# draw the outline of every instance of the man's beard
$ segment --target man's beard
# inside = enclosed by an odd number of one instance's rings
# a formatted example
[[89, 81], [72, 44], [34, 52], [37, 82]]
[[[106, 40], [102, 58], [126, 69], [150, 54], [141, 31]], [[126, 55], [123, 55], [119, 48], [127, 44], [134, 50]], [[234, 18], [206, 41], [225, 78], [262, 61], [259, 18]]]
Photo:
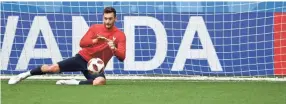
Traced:
[[109, 29], [110, 29], [114, 26], [111, 24], [105, 24], [105, 27]]

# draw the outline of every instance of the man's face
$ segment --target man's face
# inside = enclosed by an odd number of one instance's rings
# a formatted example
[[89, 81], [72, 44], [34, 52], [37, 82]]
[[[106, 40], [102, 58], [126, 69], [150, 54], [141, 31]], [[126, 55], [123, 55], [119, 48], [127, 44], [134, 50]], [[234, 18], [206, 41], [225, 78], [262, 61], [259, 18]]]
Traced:
[[103, 18], [103, 22], [105, 26], [107, 29], [111, 29], [113, 27], [116, 20], [116, 16], [115, 18], [114, 13], [104, 13]]

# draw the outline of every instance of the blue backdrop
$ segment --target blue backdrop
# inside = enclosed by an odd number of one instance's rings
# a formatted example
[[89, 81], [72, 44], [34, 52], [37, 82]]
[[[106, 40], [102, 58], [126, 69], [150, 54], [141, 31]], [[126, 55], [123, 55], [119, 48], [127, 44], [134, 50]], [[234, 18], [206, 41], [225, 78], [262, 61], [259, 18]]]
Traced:
[[[89, 26], [95, 23], [100, 23], [104, 6], [111, 5], [117, 9], [119, 22], [115, 25], [123, 30], [123, 16], [149, 16], [154, 17], [161, 21], [167, 31], [168, 47], [167, 55], [161, 66], [151, 71], [122, 71], [123, 63], [119, 63], [118, 60], [114, 60], [114, 71], [106, 71], [107, 74], [172, 74], [205, 75], [240, 76], [273, 75], [274, 65], [273, 38], [274, 28], [273, 30], [274, 19], [274, 12], [282, 12], [286, 10], [286, 4], [283, 2], [264, 2], [260, 3], [244, 2], [5, 2], [1, 4], [1, 46], [2, 46], [7, 23], [8, 16], [19, 16], [20, 21], [17, 25], [16, 35], [12, 49], [8, 69], [2, 69], [1, 74], [16, 74], [23, 71], [14, 71], [18, 62], [18, 58], [21, 53], [33, 20], [35, 16], [47, 16], [61, 53], [64, 58], [72, 57], [72, 16], [83, 16]], [[190, 16], [202, 16], [205, 22], [223, 70], [222, 72], [211, 72], [207, 60], [187, 60], [183, 71], [170, 71], [170, 70], [175, 59], [189, 20]], [[152, 44], [156, 42], [154, 31], [148, 27], [136, 27], [135, 34], [135, 61], [142, 61], [150, 60], [155, 53], [156, 46]], [[52, 59], [32, 59], [29, 63], [28, 69], [34, 68], [35, 64], [50, 64]], [[198, 49], [202, 48], [199, 38], [195, 34], [195, 38], [190, 48], [194, 49]], [[35, 48], [46, 48], [43, 38], [39, 36]], [[148, 40], [150, 43], [145, 43], [139, 42]]]

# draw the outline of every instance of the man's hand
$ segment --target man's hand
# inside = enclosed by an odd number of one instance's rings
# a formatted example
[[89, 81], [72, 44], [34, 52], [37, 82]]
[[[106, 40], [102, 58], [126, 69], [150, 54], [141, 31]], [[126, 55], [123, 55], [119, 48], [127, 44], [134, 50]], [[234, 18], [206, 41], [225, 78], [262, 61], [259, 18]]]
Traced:
[[92, 43], [95, 44], [99, 41], [98, 40], [96, 37], [96, 39], [92, 39]]
[[116, 50], [116, 48], [114, 42], [115, 38], [113, 36], [113, 40], [108, 39], [102, 36], [98, 36], [97, 40], [98, 39], [101, 39], [106, 41], [110, 48], [114, 51]]
[[112, 50], [115, 50], [116, 48], [113, 40], [108, 41], [107, 43]]

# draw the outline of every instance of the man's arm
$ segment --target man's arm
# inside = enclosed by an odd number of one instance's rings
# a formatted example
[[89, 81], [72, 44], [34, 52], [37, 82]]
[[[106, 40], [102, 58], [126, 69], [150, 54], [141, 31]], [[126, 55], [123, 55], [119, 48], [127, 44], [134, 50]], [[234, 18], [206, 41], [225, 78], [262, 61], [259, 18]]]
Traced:
[[117, 43], [117, 47], [114, 51], [114, 55], [121, 61], [124, 61], [126, 54], [125, 56], [126, 52], [126, 38], [124, 34], [121, 34], [118, 40], [119, 40], [118, 45]]
[[80, 42], [80, 46], [81, 48], [90, 47], [95, 43], [97, 42], [97, 40], [96, 38], [95, 40], [96, 36], [90, 27], [89, 29], [85, 35], [83, 37]]
[[120, 33], [119, 37], [117, 39], [118, 42], [116, 48], [114, 42], [116, 40], [113, 36], [113, 39], [107, 39], [106, 37], [100, 36], [96, 37], [99, 39], [105, 40], [110, 48], [113, 52], [116, 57], [121, 61], [124, 61], [125, 57], [126, 49], [126, 38], [124, 34], [125, 33]]

